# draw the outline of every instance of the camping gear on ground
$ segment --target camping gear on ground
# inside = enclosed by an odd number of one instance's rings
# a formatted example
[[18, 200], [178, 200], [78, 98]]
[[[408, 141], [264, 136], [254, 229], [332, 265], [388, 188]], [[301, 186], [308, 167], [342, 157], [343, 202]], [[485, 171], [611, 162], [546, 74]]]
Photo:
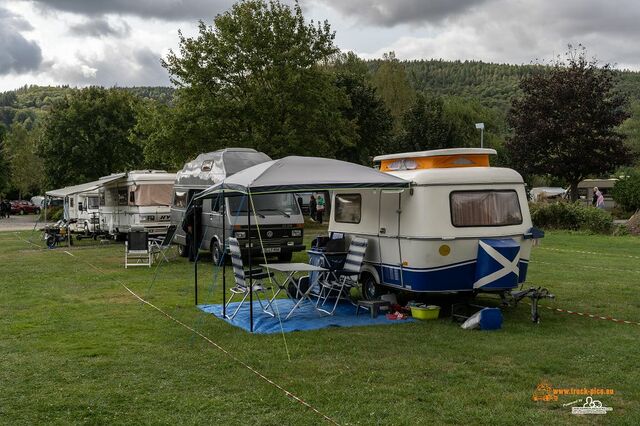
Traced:
[[392, 304], [388, 301], [380, 300], [373, 301], [365, 300], [358, 300], [356, 304], [356, 317], [359, 313], [359, 310], [362, 308], [366, 310], [369, 310], [371, 318], [376, 318], [381, 311], [389, 311]]
[[157, 261], [161, 255], [165, 261], [169, 261], [165, 253], [168, 251], [175, 236], [176, 230], [176, 225], [170, 225], [165, 236], [162, 238], [150, 238], [151, 250], [153, 256], [155, 261]]
[[305, 289], [301, 285], [306, 281], [295, 279], [294, 275], [297, 273], [321, 272], [320, 273], [327, 271], [323, 268], [305, 263], [275, 263], [273, 264], [260, 264], [261, 267], [266, 268], [269, 272], [276, 271], [287, 274], [285, 279], [280, 283], [274, 280], [278, 286], [278, 290], [274, 294], [270, 300], [270, 304], [274, 302], [281, 291], [285, 290], [287, 294], [295, 303], [286, 316], [285, 320], [289, 319], [293, 312], [300, 307], [305, 300], [309, 301], [315, 308], [315, 304], [311, 298], [311, 288], [307, 285]]
[[396, 305], [398, 302], [396, 294], [392, 293], [387, 293], [389, 294], [385, 294], [380, 297], [381, 300], [390, 302], [391, 305]]
[[[317, 300], [316, 306], [320, 306], [320, 310], [330, 315], [332, 315], [341, 298], [348, 297], [350, 289], [357, 286], [368, 244], [368, 240], [354, 236], [351, 240], [343, 269], [332, 271], [325, 275], [324, 279], [319, 282], [321, 286], [320, 293]], [[333, 308], [329, 311], [321, 308], [332, 294], [335, 294], [336, 298]]]
[[[235, 286], [230, 289], [232, 294], [225, 307], [228, 307], [235, 295], [243, 295], [236, 309], [228, 318], [233, 319], [249, 296], [256, 293], [257, 300], [263, 312], [271, 316], [275, 316], [274, 310], [268, 297], [265, 292], [267, 288], [262, 285], [262, 280], [271, 277], [272, 273], [265, 272], [260, 269], [253, 269], [245, 270], [243, 262], [239, 243], [236, 238], [229, 238], [229, 245], [234, 276]], [[246, 278], [252, 282], [247, 286]], [[267, 306], [263, 305], [263, 300], [265, 301]], [[260, 298], [262, 294], [263, 299]]]
[[73, 238], [70, 233], [69, 228], [69, 222], [65, 220], [59, 220], [56, 224], [44, 227], [43, 238], [48, 248], [52, 249], [59, 245], [64, 241], [68, 241], [69, 246], [73, 245]]
[[[295, 313], [286, 321], [280, 321], [276, 318], [261, 313], [261, 306], [255, 301], [251, 310], [249, 303], [244, 303], [234, 318], [230, 319], [223, 316], [223, 304], [215, 304], [198, 305], [199, 309], [206, 313], [212, 314], [231, 325], [242, 329], [246, 331], [261, 334], [279, 334], [292, 332], [340, 327], [356, 327], [369, 326], [409, 324], [417, 321], [407, 315], [404, 321], [388, 320], [384, 314], [374, 318], [361, 312], [357, 317], [355, 313], [356, 306], [347, 302], [341, 302], [332, 316], [319, 313], [312, 304], [304, 303], [296, 309]], [[274, 301], [272, 305], [276, 312], [284, 313], [290, 311], [295, 301], [288, 298], [279, 298]], [[227, 310], [232, 311], [236, 309], [238, 302], [234, 302], [228, 306]], [[256, 313], [252, 327], [251, 314], [252, 310]]]
[[435, 305], [417, 304], [410, 306], [411, 312], [412, 317], [418, 319], [423, 320], [427, 320], [438, 319], [440, 311], [440, 307]]
[[466, 329], [495, 330], [500, 329], [502, 325], [503, 319], [500, 309], [496, 308], [483, 308], [468, 318], [461, 326], [461, 328]]
[[127, 235], [127, 239], [125, 242], [125, 269], [131, 266], [144, 266], [151, 267], [152, 261], [152, 257], [148, 233], [140, 228], [133, 228]]

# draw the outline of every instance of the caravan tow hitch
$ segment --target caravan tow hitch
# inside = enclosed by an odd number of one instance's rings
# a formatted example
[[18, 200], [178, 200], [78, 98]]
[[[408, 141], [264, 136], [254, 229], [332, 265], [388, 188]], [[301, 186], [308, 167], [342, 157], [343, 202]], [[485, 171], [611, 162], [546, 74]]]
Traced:
[[534, 288], [533, 287], [526, 290], [522, 290], [502, 293], [501, 296], [503, 306], [511, 306], [515, 307], [520, 301], [526, 297], [530, 298], [531, 312], [531, 321], [535, 323], [540, 323], [540, 317], [538, 311], [538, 304], [539, 300], [544, 298], [555, 299], [554, 295], [550, 293], [548, 289], [542, 287]]

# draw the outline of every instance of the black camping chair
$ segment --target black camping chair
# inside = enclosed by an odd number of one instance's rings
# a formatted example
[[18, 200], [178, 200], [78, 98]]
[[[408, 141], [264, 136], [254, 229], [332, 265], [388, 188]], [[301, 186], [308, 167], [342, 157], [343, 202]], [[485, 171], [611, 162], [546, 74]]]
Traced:
[[161, 255], [165, 260], [165, 261], [169, 262], [169, 259], [167, 258], [165, 253], [170, 249], [171, 245], [176, 233], [177, 227], [176, 225], [170, 225], [167, 229], [166, 235], [162, 238], [150, 238], [150, 244], [151, 252], [156, 262]]
[[[333, 315], [340, 300], [349, 294], [350, 288], [357, 287], [359, 277], [361, 272], [368, 243], [368, 240], [356, 237], [351, 240], [343, 269], [332, 271], [326, 275], [324, 280], [320, 280], [321, 287], [319, 296], [316, 303], [317, 308], [326, 314]], [[332, 293], [336, 293], [336, 300], [332, 309], [329, 311], [322, 308]]]
[[127, 241], [125, 241], [125, 268], [132, 266], [146, 266], [151, 267], [152, 261], [152, 257], [149, 239], [148, 232], [139, 230], [131, 230], [127, 235]]

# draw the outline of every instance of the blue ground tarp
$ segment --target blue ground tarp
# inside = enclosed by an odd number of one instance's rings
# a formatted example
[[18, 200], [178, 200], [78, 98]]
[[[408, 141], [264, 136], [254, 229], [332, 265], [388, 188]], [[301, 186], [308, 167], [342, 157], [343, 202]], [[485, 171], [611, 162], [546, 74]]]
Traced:
[[[340, 303], [333, 316], [320, 313], [308, 302], [304, 302], [292, 315], [288, 320], [284, 319], [295, 302], [288, 299], [278, 299], [276, 303], [282, 320], [282, 329], [278, 319], [263, 313], [258, 302], [254, 302], [254, 333], [267, 334], [279, 333], [283, 330], [287, 332], [319, 329], [331, 327], [345, 327], [404, 323], [416, 321], [410, 318], [406, 320], [388, 320], [383, 313], [376, 318], [371, 318], [370, 313], [361, 308], [358, 316], [356, 316], [356, 307], [347, 302]], [[249, 303], [245, 302], [233, 320], [224, 319], [229, 323], [246, 331], [250, 331], [249, 310]], [[198, 308], [217, 317], [222, 319], [222, 304], [214, 305], [199, 305]], [[237, 307], [238, 303], [232, 303], [229, 307], [227, 313], [232, 313]], [[329, 307], [329, 301], [326, 306]]]

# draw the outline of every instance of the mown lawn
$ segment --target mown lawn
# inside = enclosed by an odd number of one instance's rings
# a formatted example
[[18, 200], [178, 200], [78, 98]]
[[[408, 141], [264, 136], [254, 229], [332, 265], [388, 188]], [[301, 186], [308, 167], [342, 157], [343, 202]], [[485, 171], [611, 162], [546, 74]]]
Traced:
[[[202, 338], [131, 296], [121, 283], [208, 338], [340, 424], [557, 424], [581, 423], [640, 424], [639, 325], [622, 324], [542, 310], [542, 324], [530, 324], [527, 304], [506, 312], [504, 329], [494, 332], [464, 331], [447, 319], [410, 324], [331, 329], [286, 334], [286, 345], [282, 335], [250, 335], [194, 308], [192, 266], [181, 257], [161, 266], [153, 283], [154, 269], [123, 269], [123, 245], [77, 246], [65, 253], [66, 249], [44, 250], [24, 242], [30, 239], [42, 247], [37, 234], [0, 232], [0, 422], [7, 424], [67, 423], [260, 424], [319, 424], [324, 418], [265, 381]], [[528, 283], [547, 286], [558, 298], [545, 305], [640, 322], [640, 238], [610, 237], [550, 232], [540, 247], [534, 249]], [[561, 388], [613, 388], [616, 393], [599, 399], [614, 410], [607, 415], [577, 419], [563, 404], [579, 397], [562, 396], [558, 402], [535, 402], [530, 399], [537, 384], [543, 380]], [[199, 274], [201, 301], [221, 302], [220, 283], [211, 288], [212, 264], [203, 263]]]

